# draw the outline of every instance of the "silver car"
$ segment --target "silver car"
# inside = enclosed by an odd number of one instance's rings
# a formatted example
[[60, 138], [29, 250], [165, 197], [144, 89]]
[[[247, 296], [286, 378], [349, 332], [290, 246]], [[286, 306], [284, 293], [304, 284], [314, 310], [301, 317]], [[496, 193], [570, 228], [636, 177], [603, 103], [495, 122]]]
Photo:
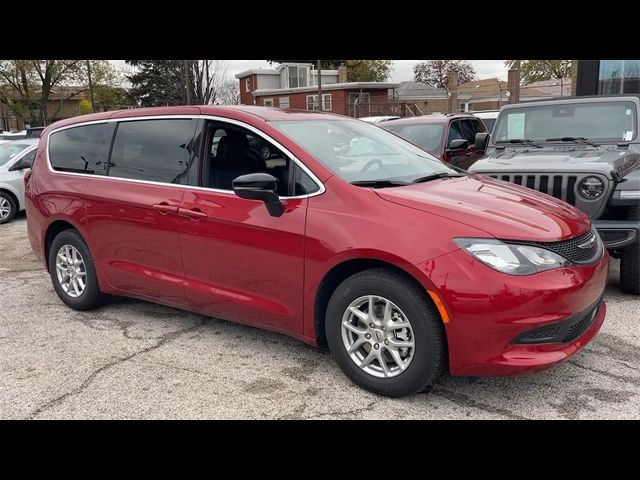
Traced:
[[39, 140], [38, 138], [31, 139], [11, 140], [0, 144], [0, 225], [11, 221], [18, 212], [24, 209], [24, 173], [26, 169], [30, 168], [34, 158]]

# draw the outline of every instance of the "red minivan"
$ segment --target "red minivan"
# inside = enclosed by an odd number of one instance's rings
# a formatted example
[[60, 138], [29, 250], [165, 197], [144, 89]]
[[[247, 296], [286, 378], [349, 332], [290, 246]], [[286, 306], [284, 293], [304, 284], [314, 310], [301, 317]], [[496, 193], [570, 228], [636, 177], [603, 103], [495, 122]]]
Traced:
[[[128, 296], [285, 333], [313, 345], [327, 345], [342, 370], [356, 384], [382, 395], [399, 396], [424, 390], [443, 370], [455, 375], [503, 375], [537, 371], [562, 362], [583, 347], [602, 326], [606, 308], [602, 298], [608, 271], [608, 256], [585, 214], [554, 198], [523, 187], [453, 169], [412, 144], [374, 125], [335, 115], [246, 106], [236, 107], [188, 106], [98, 113], [57, 122], [43, 131], [32, 170], [25, 175], [29, 240], [48, 270], [57, 294], [68, 306], [82, 311], [98, 306], [107, 294]], [[273, 153], [267, 159], [251, 146], [267, 143]]]

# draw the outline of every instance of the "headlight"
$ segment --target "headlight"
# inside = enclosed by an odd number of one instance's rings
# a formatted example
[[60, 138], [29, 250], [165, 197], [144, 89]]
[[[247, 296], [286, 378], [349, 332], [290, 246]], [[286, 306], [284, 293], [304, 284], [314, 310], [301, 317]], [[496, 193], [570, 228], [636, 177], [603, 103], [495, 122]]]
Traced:
[[543, 248], [525, 245], [509, 244], [496, 239], [470, 238], [458, 238], [454, 240], [458, 245], [484, 264], [500, 272], [515, 275], [528, 275], [569, 265], [569, 261], [555, 253]]
[[590, 176], [585, 178], [579, 183], [578, 190], [581, 196], [586, 199], [596, 199], [600, 197], [603, 193], [605, 189], [604, 182], [599, 178], [594, 176]]

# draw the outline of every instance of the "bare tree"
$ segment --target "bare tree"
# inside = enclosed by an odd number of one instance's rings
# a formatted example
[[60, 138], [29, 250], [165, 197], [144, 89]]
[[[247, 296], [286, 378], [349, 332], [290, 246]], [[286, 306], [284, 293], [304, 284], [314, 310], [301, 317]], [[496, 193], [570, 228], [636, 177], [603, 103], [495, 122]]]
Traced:
[[227, 62], [223, 60], [190, 60], [188, 62], [190, 69], [191, 97], [193, 104], [204, 105], [215, 104], [218, 97], [227, 79]]
[[216, 104], [221, 105], [240, 105], [240, 95], [239, 84], [237, 80], [230, 79], [225, 81], [220, 90], [217, 100]]

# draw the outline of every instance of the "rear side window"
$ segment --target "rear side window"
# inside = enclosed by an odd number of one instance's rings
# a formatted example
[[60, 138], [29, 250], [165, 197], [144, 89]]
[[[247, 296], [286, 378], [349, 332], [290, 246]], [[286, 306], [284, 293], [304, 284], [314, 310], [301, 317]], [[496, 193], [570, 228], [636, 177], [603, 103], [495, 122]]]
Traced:
[[195, 142], [194, 137], [197, 120], [193, 119], [163, 119], [157, 120], [126, 121], [118, 123], [110, 161], [108, 175], [121, 178], [134, 179], [166, 183], [187, 184], [191, 162], [195, 155]]
[[103, 123], [73, 127], [53, 133], [49, 140], [49, 157], [53, 170], [88, 174], [105, 175], [108, 155], [114, 124]]

